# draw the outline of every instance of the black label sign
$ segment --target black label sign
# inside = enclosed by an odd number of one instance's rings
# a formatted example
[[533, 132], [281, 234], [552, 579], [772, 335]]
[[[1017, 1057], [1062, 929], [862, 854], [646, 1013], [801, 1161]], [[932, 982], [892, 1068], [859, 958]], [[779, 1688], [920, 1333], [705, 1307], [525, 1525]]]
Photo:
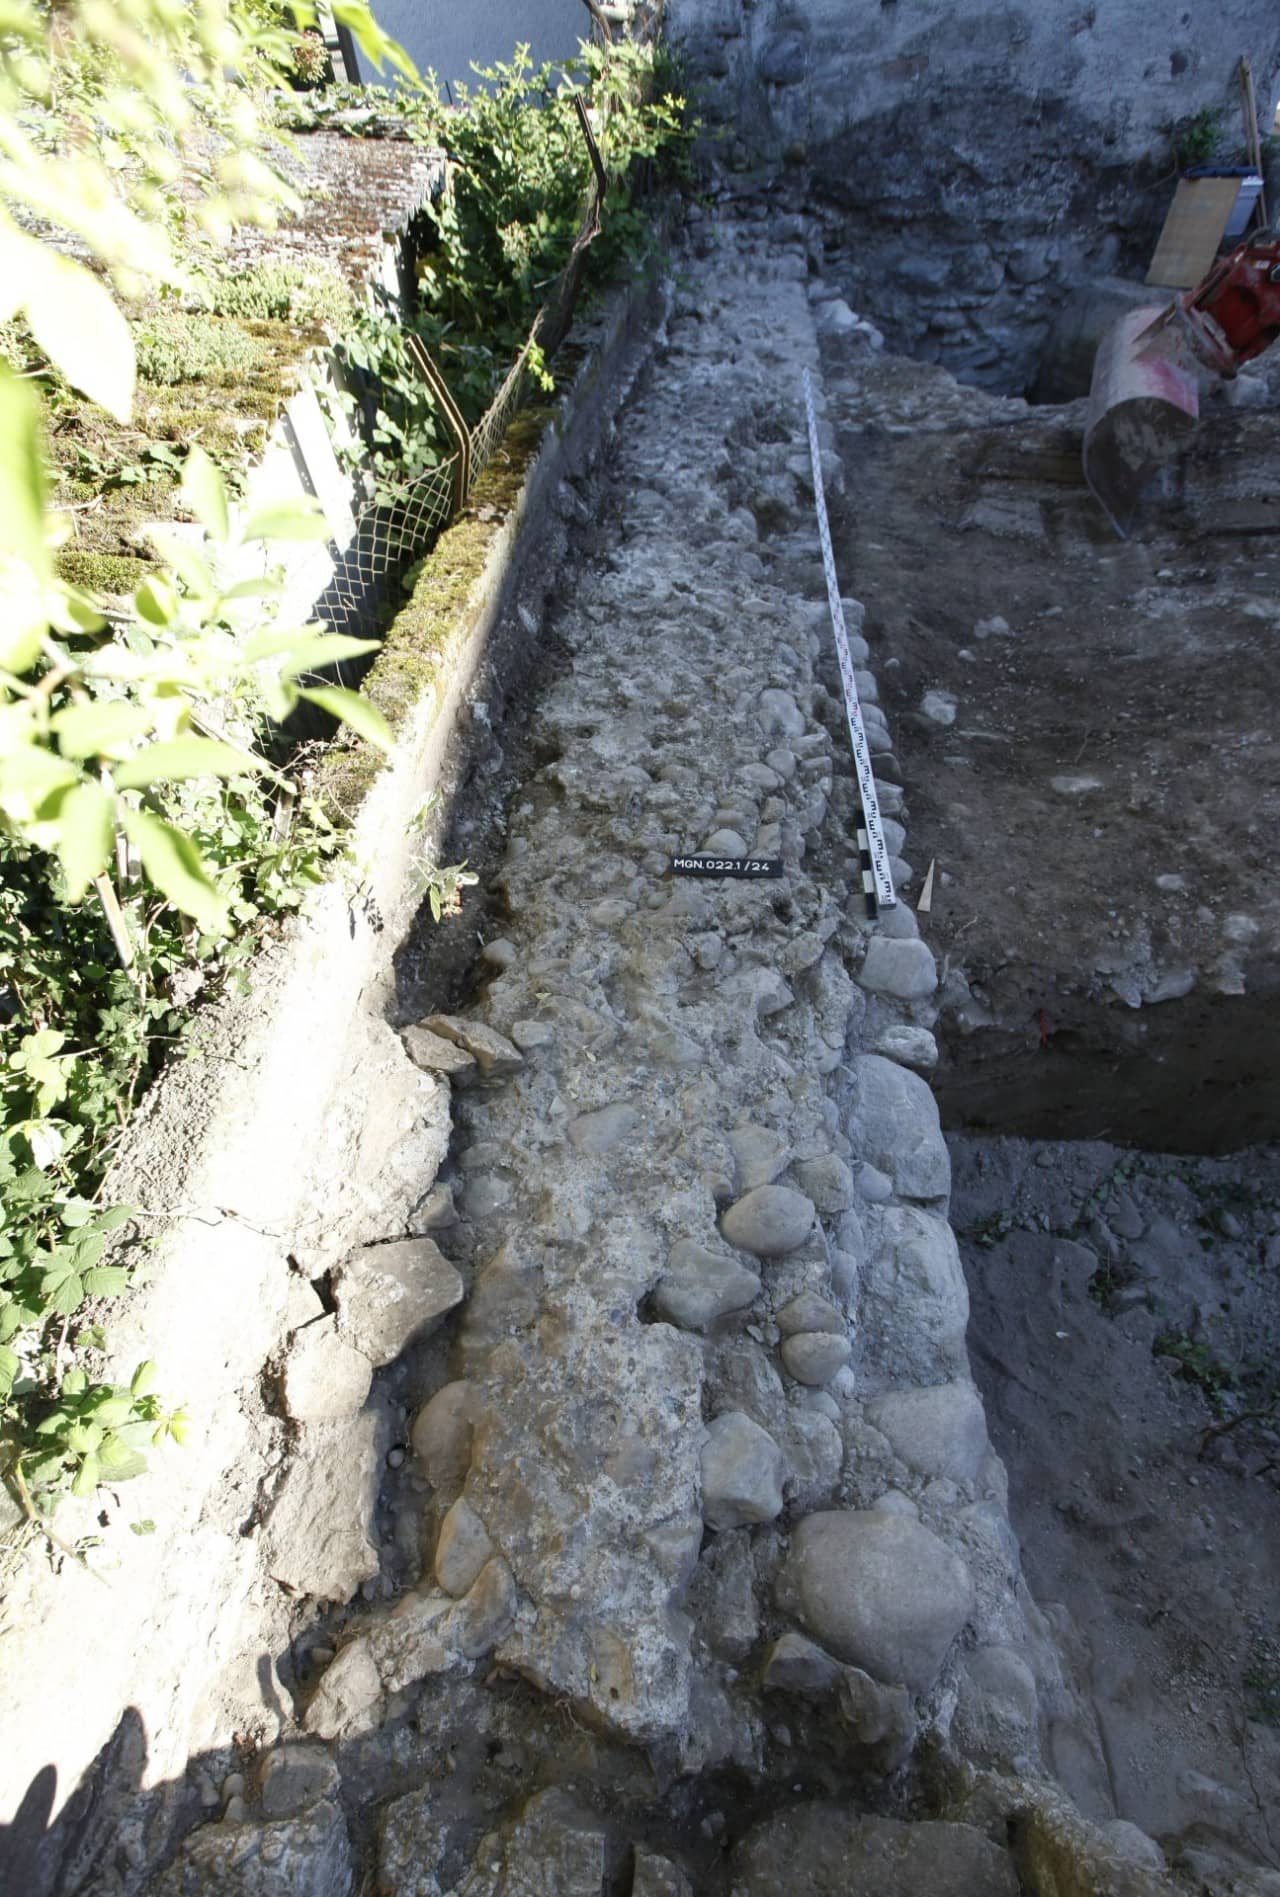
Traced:
[[739, 858], [707, 855], [674, 856], [671, 866], [672, 873], [681, 876], [697, 876], [713, 878], [764, 879], [779, 879], [783, 874], [784, 865], [780, 859]]

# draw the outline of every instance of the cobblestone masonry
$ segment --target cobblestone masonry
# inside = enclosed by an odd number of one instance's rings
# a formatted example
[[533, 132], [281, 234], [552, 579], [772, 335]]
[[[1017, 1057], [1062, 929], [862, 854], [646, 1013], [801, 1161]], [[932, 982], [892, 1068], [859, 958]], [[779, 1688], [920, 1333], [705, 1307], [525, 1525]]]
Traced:
[[[434, 1332], [406, 1422], [411, 1454], [394, 1479], [394, 1536], [422, 1554], [420, 1579], [354, 1616], [257, 1778], [225, 1782], [223, 1820], [192, 1831], [151, 1892], [348, 1897], [367, 1875], [384, 1897], [534, 1893], [829, 1890], [977, 1897], [1008, 1890], [1164, 1890], [1149, 1839], [1091, 1831], [1055, 1800], [1040, 1766], [1042, 1721], [1082, 1722], [1043, 1618], [1027, 1594], [964, 1344], [968, 1299], [948, 1218], [949, 1166], [931, 1093], [933, 957], [918, 938], [895, 763], [870, 672], [860, 674], [903, 901], [872, 930], [856, 873], [856, 788], [839, 706], [801, 423], [800, 370], [818, 365], [803, 243], [756, 224], [696, 220], [666, 343], [618, 429], [610, 472], [614, 508], [563, 592], [555, 628], [571, 659], [532, 714], [538, 767], [513, 805], [502, 881], [508, 912], [475, 1009], [413, 1024], [404, 1046], [452, 1104], [453, 1140], [440, 1177], [416, 1180], [394, 1260], [369, 1247], [337, 1271], [338, 1314], [301, 1325], [284, 1397], [364, 1470], [361, 1363]], [[317, 1545], [348, 1561], [349, 1587], [379, 1600], [366, 1489], [322, 1490], [307, 1474]], [[781, 881], [673, 879], [671, 856], [700, 850], [784, 858]], [[394, 1325], [369, 1342], [368, 1285], [394, 1279]], [[856, 665], [869, 659], [847, 600]]]

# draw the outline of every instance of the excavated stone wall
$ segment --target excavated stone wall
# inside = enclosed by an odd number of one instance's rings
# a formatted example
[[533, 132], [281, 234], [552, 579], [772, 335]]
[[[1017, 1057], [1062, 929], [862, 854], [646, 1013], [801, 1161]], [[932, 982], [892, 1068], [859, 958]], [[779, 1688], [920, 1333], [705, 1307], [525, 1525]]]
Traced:
[[[259, 1400], [280, 1464], [239, 1518], [255, 1602], [274, 1599], [259, 1693], [156, 1788], [133, 1720], [70, 1814], [54, 1888], [113, 1897], [355, 1897], [740, 1893], [865, 1888], [885, 1897], [1165, 1891], [1159, 1849], [1130, 1826], [1088, 1827], [1055, 1792], [1042, 1764], [1048, 1726], [1086, 1755], [1098, 1738], [1026, 1586], [965, 1345], [968, 1298], [947, 1213], [951, 1171], [928, 1081], [937, 972], [906, 900], [868, 926], [851, 841], [858, 806], [817, 554], [798, 374], [819, 363], [805, 244], [761, 208], [744, 222], [695, 216], [677, 304], [652, 369], [621, 416], [604, 479], [562, 485], [556, 509], [573, 554], [543, 633], [544, 690], [500, 722], [476, 700], [477, 773], [504, 742], [528, 745], [535, 767], [508, 802], [500, 907], [461, 993], [363, 1030], [377, 1058], [329, 1129], [348, 1161], [336, 1190], [310, 1176], [307, 1219], [273, 1236], [299, 1268]], [[859, 673], [898, 881], [908, 886], [904, 796], [874, 677]], [[672, 854], [780, 855], [780, 881], [691, 883], [671, 877]], [[535, 606], [517, 591], [495, 640], [537, 630]], [[860, 604], [847, 600], [857, 663], [866, 668]], [[198, 1646], [188, 1664], [198, 1684], [216, 1662]], [[826, 478], [841, 479], [825, 420]]]
[[[486, 1652], [608, 1733], [663, 1750], [681, 1771], [764, 1766], [758, 1681], [733, 1664], [774, 1633], [773, 1671], [824, 1669], [864, 1706], [853, 1719], [852, 1743], [904, 1756], [916, 1723], [906, 1686], [927, 1700], [955, 1636], [975, 1613], [991, 1638], [1007, 1633], [999, 1488], [964, 1359], [965, 1294], [944, 1212], [949, 1172], [927, 1083], [892, 1056], [929, 1063], [931, 1038], [894, 1000], [931, 992], [934, 966], [903, 907], [870, 954], [846, 887], [852, 765], [838, 736], [838, 708], [814, 677], [826, 607], [794, 596], [781, 529], [812, 546], [796, 421], [799, 366], [815, 356], [801, 257], [717, 245], [701, 325], [690, 311], [662, 376], [628, 416], [618, 455], [627, 508], [603, 564], [580, 575], [559, 627], [573, 665], [538, 707], [535, 744], [552, 753], [515, 809], [502, 881], [509, 921], [483, 952], [491, 976], [477, 1017], [433, 1016], [405, 1036], [414, 1058], [459, 1082], [455, 1228], [442, 1240], [469, 1287], [443, 1384], [417, 1414], [411, 1438], [428, 1485], [432, 1580], [345, 1644], [308, 1707], [307, 1726], [329, 1738], [373, 1723], [421, 1673], [460, 1670]], [[672, 880], [668, 855], [696, 848], [784, 857], [785, 882], [700, 886]], [[886, 1464], [936, 1479], [930, 1498], [885, 1497]], [[802, 1628], [872, 1674], [849, 1675], [800, 1637]], [[841, 1599], [848, 1570], [865, 1570], [865, 1598]], [[762, 356], [788, 363], [780, 383]]]
[[1251, 57], [1263, 112], [1280, 76], [1280, 42], [1273, 9], [1257, 0], [1163, 10], [1127, 0], [1100, 7], [1078, 0], [1003, 7], [964, 0], [668, 0], [668, 30], [687, 56], [709, 118], [726, 133], [731, 161], [776, 185], [790, 176], [813, 206], [825, 204], [830, 275], [885, 332], [893, 348], [940, 363], [967, 381], [1018, 394], [1034, 387], [1054, 317], [1075, 286], [1110, 274], [1143, 275], [1172, 193], [1177, 166], [1170, 130], [1206, 108], [1221, 111], [1229, 145], [1240, 122], [1235, 68], [1242, 52]]

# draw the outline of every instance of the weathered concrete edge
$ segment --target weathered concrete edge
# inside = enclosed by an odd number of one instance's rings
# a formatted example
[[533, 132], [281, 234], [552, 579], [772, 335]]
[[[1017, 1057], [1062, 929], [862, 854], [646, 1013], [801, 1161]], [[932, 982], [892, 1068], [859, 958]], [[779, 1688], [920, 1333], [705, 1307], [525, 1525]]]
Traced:
[[[158, 1358], [163, 1395], [186, 1405], [193, 1422], [188, 1449], [158, 1451], [146, 1476], [121, 1488], [103, 1545], [54, 1576], [41, 1550], [32, 1550], [10, 1594], [3, 1648], [8, 1736], [0, 1776], [0, 1820], [12, 1817], [39, 1772], [55, 1769], [55, 1817], [130, 1707], [140, 1714], [148, 1749], [144, 1786], [171, 1776], [214, 1734], [200, 1730], [200, 1702], [221, 1665], [235, 1658], [244, 1614], [259, 1580], [254, 1537], [219, 1524], [231, 1480], [245, 1520], [251, 1519], [272, 1472], [256, 1467], [242, 1395], [253, 1393], [286, 1325], [291, 1240], [303, 1219], [334, 1096], [361, 1068], [352, 1048], [390, 1034], [385, 1024], [392, 957], [416, 907], [411, 881], [412, 819], [440, 780], [444, 756], [496, 620], [562, 481], [583, 465], [633, 378], [646, 337], [654, 333], [666, 291], [653, 280], [618, 294], [595, 323], [584, 361], [548, 412], [535, 445], [523, 420], [524, 473], [505, 513], [487, 523], [473, 517], [497, 483], [479, 484], [464, 528], [475, 574], [417, 689], [399, 694], [396, 750], [363, 790], [351, 824], [351, 863], [317, 892], [305, 918], [255, 962], [249, 995], [210, 1010], [193, 1056], [167, 1074], [141, 1108], [109, 1193], [141, 1208], [157, 1233], [147, 1279], [114, 1324], [114, 1373], [125, 1378], [144, 1355]], [[99, 1502], [66, 1505], [57, 1523], [63, 1541], [98, 1533]], [[389, 666], [368, 680], [375, 702], [384, 694]], [[142, 1537], [127, 1530], [146, 1521], [156, 1528]], [[403, 628], [388, 650], [403, 657]]]

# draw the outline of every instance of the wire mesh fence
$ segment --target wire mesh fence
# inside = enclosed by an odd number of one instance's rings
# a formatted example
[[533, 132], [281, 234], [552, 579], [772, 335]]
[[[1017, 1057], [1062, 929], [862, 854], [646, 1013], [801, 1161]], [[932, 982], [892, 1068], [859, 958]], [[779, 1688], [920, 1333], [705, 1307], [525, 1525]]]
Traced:
[[528, 361], [533, 338], [532, 334], [513, 362], [490, 407], [472, 432], [471, 441], [470, 476], [472, 483], [477, 475], [492, 459], [518, 409], [527, 397], [531, 380]]
[[429, 551], [438, 536], [464, 506], [478, 476], [490, 462], [534, 383], [529, 359], [536, 349], [549, 359], [567, 334], [582, 277], [586, 250], [598, 232], [607, 179], [581, 97], [574, 100], [594, 175], [594, 193], [569, 257], [537, 315], [528, 335], [480, 420], [469, 429], [449, 391], [447, 381], [418, 338], [410, 338], [410, 351], [455, 444], [452, 455], [398, 487], [384, 488], [356, 516], [354, 530], [344, 547], [330, 546], [324, 556], [331, 573], [317, 588], [314, 613], [333, 630], [361, 637], [375, 636], [404, 601], [406, 575]]

